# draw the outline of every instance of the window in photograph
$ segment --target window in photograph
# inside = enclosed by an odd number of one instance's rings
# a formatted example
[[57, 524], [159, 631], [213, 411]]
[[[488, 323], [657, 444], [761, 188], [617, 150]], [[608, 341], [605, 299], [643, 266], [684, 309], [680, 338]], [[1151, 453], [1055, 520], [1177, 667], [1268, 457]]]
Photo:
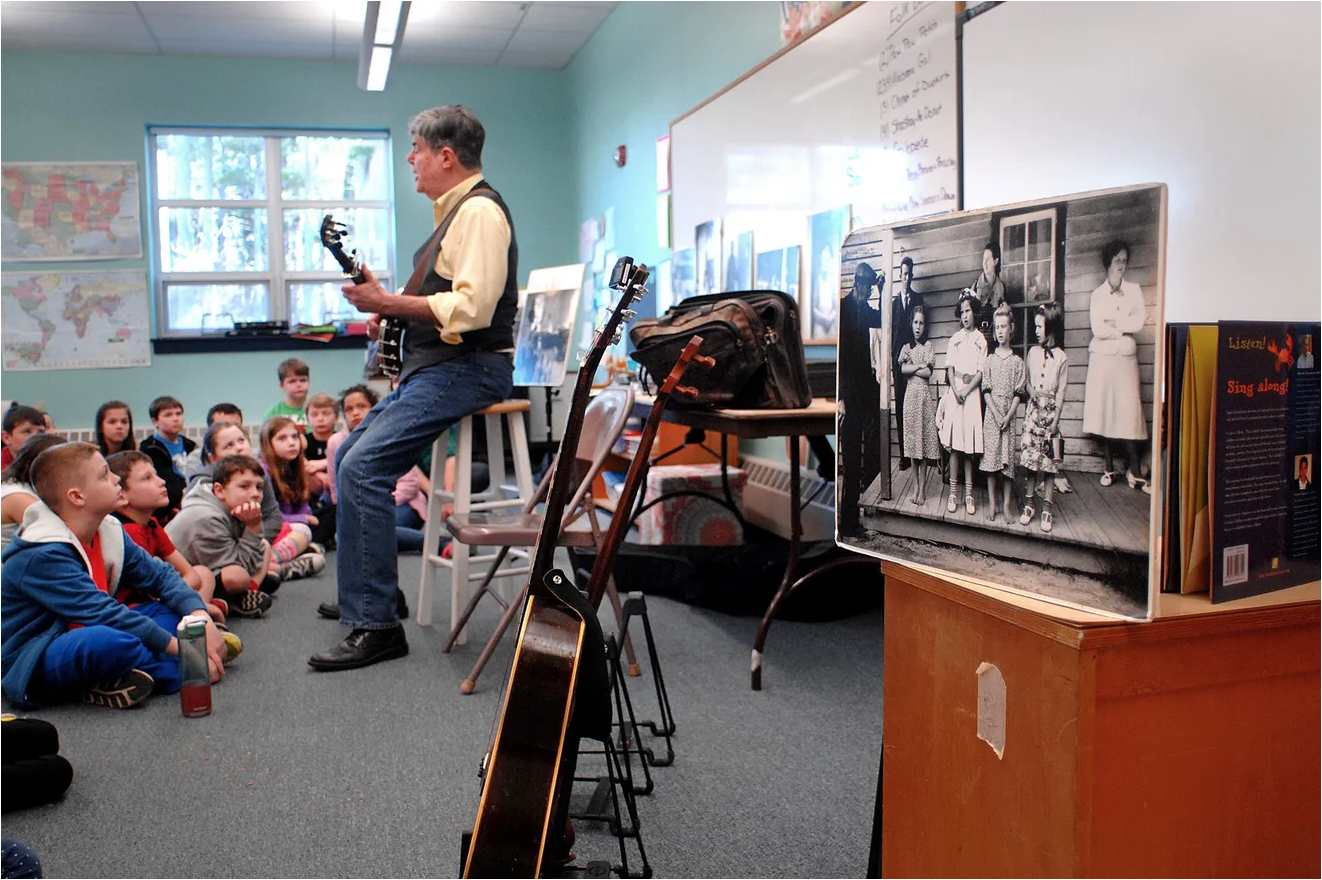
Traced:
[[304, 132], [159, 128], [150, 131], [149, 160], [152, 173], [152, 214], [159, 336], [193, 336], [228, 330], [237, 322], [282, 320], [312, 324], [361, 317], [339, 292], [344, 280], [337, 263], [320, 243], [321, 218], [330, 213], [350, 229], [346, 244], [391, 289], [393, 250], [393, 205], [390, 172], [390, 140], [386, 132]]
[[1001, 277], [1005, 283], [1006, 299], [1015, 310], [1015, 350], [1021, 356], [1025, 356], [1032, 344], [1033, 312], [1040, 303], [1056, 300], [1056, 239], [1057, 213], [1055, 208], [1003, 218], [1000, 229]]

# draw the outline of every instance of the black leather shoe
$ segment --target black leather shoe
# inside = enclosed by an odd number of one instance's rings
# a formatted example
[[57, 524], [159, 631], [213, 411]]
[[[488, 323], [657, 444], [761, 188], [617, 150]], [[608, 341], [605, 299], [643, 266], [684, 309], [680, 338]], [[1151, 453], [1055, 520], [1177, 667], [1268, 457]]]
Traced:
[[[319, 604], [317, 611], [320, 616], [327, 619], [340, 620], [340, 609], [338, 603], [327, 602]], [[410, 617], [410, 610], [402, 589], [397, 589], [396, 597], [397, 601], [397, 617], [402, 620]]]
[[899, 464], [899, 468], [901, 471], [910, 469], [911, 465], [911, 460], [908, 458], [901, 457]]
[[403, 627], [397, 626], [389, 629], [356, 629], [341, 643], [328, 651], [312, 655], [307, 663], [318, 671], [333, 671], [355, 669], [406, 656], [409, 650]]

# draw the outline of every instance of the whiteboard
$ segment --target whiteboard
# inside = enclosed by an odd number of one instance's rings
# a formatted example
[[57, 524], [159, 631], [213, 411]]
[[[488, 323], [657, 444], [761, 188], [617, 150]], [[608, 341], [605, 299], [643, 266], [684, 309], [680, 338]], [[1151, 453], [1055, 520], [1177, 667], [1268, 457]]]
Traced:
[[1165, 317], [1175, 322], [1237, 319], [1298, 320], [1318, 317], [1322, 283], [1319, 267], [1322, 129], [1322, 75], [1318, 39], [1322, 10], [1318, 3], [1030, 3], [1011, 0], [970, 20], [963, 28], [964, 196], [967, 209], [1134, 183], [1163, 182], [1169, 186]]
[[782, 51], [713, 98], [671, 123], [672, 246], [676, 251], [694, 246], [694, 227], [711, 220], [722, 219], [726, 236], [752, 231], [756, 253], [805, 244], [809, 215], [851, 205], [855, 228], [958, 209], [957, 127], [958, 123], [953, 2], [874, 2], [856, 6], [804, 40]]

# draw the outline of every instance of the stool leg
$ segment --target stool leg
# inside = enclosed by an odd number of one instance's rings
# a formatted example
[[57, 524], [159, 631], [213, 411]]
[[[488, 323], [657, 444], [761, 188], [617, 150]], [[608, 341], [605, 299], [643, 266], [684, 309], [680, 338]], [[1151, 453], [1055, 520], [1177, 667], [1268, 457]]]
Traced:
[[523, 413], [514, 412], [507, 415], [514, 461], [515, 476], [519, 497], [526, 501], [533, 497], [534, 491], [527, 434]]
[[476, 681], [508, 627], [517, 615], [522, 611], [526, 594], [526, 588], [517, 601], [510, 602], [500, 620], [469, 675], [461, 684], [461, 694], [471, 694], [475, 687]]
[[490, 585], [496, 572], [507, 556], [511, 548], [507, 546], [501, 548], [495, 560], [490, 568], [462, 614], [458, 625], [452, 630], [446, 643], [442, 649], [443, 653], [448, 653], [451, 649], [482, 598], [490, 590]]
[[488, 489], [494, 500], [504, 500], [504, 494], [502, 488], [506, 482], [506, 478], [502, 420], [500, 414], [489, 414], [485, 416], [488, 465], [490, 476], [490, 483]]
[[[467, 643], [466, 630], [458, 625], [462, 608], [468, 603], [470, 546], [457, 541], [451, 541], [451, 631], [458, 630], [452, 643], [463, 646]], [[454, 510], [456, 514], [468, 513], [471, 508], [471, 486], [473, 439], [472, 417], [466, 417], [460, 421], [460, 432], [456, 447], [457, 460]], [[433, 548], [424, 547], [424, 551], [429, 551]]]
[[449, 429], [441, 433], [433, 444], [430, 477], [433, 490], [428, 499], [426, 522], [424, 526], [424, 548], [417, 606], [416, 623], [421, 626], [431, 625], [437, 573], [437, 566], [429, 560], [439, 538], [441, 526], [441, 512], [442, 500], [437, 491], [442, 487]]

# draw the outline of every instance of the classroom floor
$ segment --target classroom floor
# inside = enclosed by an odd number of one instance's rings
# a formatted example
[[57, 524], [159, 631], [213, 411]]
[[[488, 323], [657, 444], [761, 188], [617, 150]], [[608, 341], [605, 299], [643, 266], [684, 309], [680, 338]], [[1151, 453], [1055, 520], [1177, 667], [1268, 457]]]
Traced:
[[[4, 815], [4, 835], [26, 841], [40, 854], [47, 876], [126, 877], [457, 877], [460, 833], [472, 825], [479, 794], [478, 766], [489, 742], [513, 639], [503, 641], [470, 697], [458, 692], [500, 611], [486, 600], [474, 618], [469, 645], [442, 654], [449, 614], [449, 573], [442, 572], [433, 628], [406, 622], [410, 656], [349, 673], [315, 673], [306, 666], [307, 655], [332, 646], [347, 631], [315, 614], [316, 605], [336, 596], [333, 553], [326, 573], [282, 586], [268, 618], [233, 622], [246, 647], [214, 694], [215, 712], [204, 719], [183, 719], [177, 697], [158, 696], [127, 712], [73, 704], [28, 713], [55, 723], [76, 778], [61, 803]], [[674, 765], [653, 769], [655, 790], [639, 799], [644, 844], [657, 877], [842, 877], [863, 875], [868, 856], [881, 742], [882, 616], [878, 609], [832, 623], [777, 622], [770, 633], [761, 693], [749, 689], [749, 654], [759, 619], [726, 615], [657, 597], [647, 599], [677, 727]], [[614, 839], [590, 823], [577, 823], [579, 858], [619, 861]], [[399, 580], [415, 609], [420, 556], [402, 556]], [[644, 718], [655, 714], [649, 671], [630, 688]], [[574, 809], [584, 804], [590, 785], [576, 787]], [[584, 758], [580, 772], [601, 768]]]

